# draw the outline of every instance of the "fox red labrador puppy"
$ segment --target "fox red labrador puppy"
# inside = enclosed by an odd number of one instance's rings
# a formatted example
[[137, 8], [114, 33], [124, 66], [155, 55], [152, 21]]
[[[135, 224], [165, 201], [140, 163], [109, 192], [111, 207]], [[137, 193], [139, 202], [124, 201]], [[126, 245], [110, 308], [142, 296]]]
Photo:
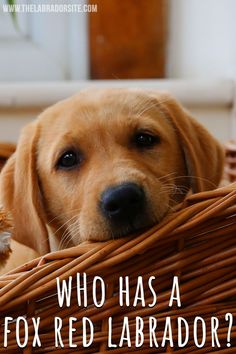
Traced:
[[23, 129], [16, 152], [8, 161], [1, 174], [1, 197], [4, 208], [12, 213], [15, 227], [15, 239], [37, 250], [40, 254], [44, 254], [50, 250], [48, 233], [53, 234], [59, 248], [75, 245], [84, 240], [105, 240], [125, 236], [159, 222], [170, 212], [173, 206], [182, 201], [189, 191], [194, 193], [216, 188], [221, 178], [223, 162], [223, 150], [214, 137], [200, 124], [173, 98], [168, 93], [146, 91], [135, 89], [88, 89], [47, 109], [32, 123]]

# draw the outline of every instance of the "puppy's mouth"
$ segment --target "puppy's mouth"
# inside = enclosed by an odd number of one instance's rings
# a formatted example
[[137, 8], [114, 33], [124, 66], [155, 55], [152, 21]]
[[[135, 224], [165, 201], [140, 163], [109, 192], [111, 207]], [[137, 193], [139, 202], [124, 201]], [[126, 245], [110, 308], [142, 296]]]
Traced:
[[127, 219], [125, 223], [124, 222], [120, 223], [118, 222], [115, 224], [110, 225], [111, 238], [114, 239], [136, 235], [140, 234], [144, 231], [153, 226], [157, 223], [157, 221], [151, 220], [146, 213], [144, 215], [140, 215], [133, 219]]

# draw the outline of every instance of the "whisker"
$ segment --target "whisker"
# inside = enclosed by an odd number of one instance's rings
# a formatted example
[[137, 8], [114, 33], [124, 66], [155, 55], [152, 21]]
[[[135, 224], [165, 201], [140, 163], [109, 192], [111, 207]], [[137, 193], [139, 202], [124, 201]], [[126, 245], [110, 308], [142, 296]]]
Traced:
[[67, 248], [66, 247], [66, 241], [68, 245], [68, 243], [71, 237], [69, 230], [66, 230], [63, 234], [58, 248], [61, 249]]
[[169, 173], [163, 176], [159, 177], [158, 176], [158, 180], [161, 180], [168, 177], [173, 176], [171, 175], [176, 175], [176, 172], [173, 172]]
[[146, 103], [144, 107], [143, 105], [143, 110], [139, 112], [138, 113], [139, 118], [141, 116], [147, 111], [152, 108], [158, 107], [163, 103], [167, 102], [171, 99], [170, 98], [166, 98], [159, 101], [157, 101], [153, 102], [154, 97], [152, 97], [147, 100], [146, 99]]
[[62, 228], [67, 226], [72, 220], [78, 217], [79, 216], [75, 215], [72, 217], [64, 223], [56, 230], [54, 234], [57, 234]]
[[62, 248], [65, 243], [65, 246], [67, 246], [71, 238], [72, 233], [71, 230], [72, 229], [73, 231], [73, 228], [77, 226], [78, 222], [77, 217], [74, 222], [73, 222], [69, 225], [67, 227], [62, 236], [62, 238], [60, 242], [59, 247], [61, 247]]
[[197, 179], [210, 183], [215, 189], [217, 186], [217, 185], [209, 179], [203, 177], [197, 176], [185, 175], [187, 176], [182, 175], [184, 176], [178, 176], [174, 177], [174, 179], [187, 178], [193, 179]]
[[59, 219], [64, 216], [66, 216], [71, 213], [78, 212], [82, 209], [81, 208], [78, 208], [62, 213], [61, 214], [56, 216], [49, 220], [48, 225], [49, 225], [55, 220]]

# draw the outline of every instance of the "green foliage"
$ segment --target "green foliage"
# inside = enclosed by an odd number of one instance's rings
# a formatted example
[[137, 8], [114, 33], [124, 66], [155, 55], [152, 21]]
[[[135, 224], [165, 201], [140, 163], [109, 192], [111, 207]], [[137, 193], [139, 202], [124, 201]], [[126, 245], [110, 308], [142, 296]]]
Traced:
[[[10, 13], [13, 21], [14, 25], [18, 31], [18, 24], [16, 14], [16, 12], [12, 12]], [[6, 0], [8, 5], [15, 5], [16, 3], [16, 1], [14, 0]]]

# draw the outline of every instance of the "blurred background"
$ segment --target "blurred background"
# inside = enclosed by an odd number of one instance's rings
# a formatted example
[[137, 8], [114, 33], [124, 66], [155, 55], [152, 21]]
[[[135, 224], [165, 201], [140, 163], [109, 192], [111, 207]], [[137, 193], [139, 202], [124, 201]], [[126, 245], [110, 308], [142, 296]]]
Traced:
[[0, 81], [35, 81], [97, 79], [184, 78], [233, 78], [236, 74], [236, 48], [235, 44], [236, 24], [235, 18], [236, 10], [236, 0], [230, 0], [86, 0], [58, 0], [54, 1], [50, 0], [15, 0], [16, 3], [70, 4], [96, 4], [98, 12], [50, 13], [16, 13], [17, 27], [9, 13], [3, 13], [2, 5], [8, 0], [0, 0]]
[[[235, 43], [236, 31], [236, 0], [56, 0], [0, 0], [0, 140], [16, 141], [21, 127], [31, 120], [46, 107], [90, 85], [101, 86], [131, 86], [170, 90], [204, 124], [223, 142], [236, 137], [235, 91], [236, 69], [236, 47]], [[74, 4], [87, 5], [87, 11], [78, 12], [44, 13], [35, 12], [27, 13], [22, 12], [14, 14], [3, 12], [3, 5], [8, 3], [25, 4]]]

